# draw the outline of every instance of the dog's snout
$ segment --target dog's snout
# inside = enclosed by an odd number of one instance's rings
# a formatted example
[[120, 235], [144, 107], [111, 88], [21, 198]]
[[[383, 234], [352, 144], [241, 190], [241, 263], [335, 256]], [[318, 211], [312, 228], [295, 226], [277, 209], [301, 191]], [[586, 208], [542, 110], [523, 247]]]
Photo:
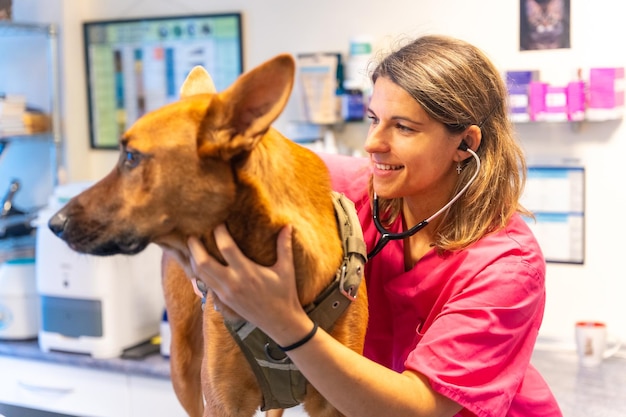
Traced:
[[52, 216], [48, 222], [48, 227], [57, 237], [62, 238], [68, 218], [63, 212], [58, 212], [53, 216]]

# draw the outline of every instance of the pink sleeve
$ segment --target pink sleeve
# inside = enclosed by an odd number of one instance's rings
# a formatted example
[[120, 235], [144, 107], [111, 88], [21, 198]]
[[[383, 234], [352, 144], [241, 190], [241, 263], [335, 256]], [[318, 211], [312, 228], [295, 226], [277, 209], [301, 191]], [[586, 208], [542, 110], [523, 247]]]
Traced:
[[370, 175], [369, 164], [369, 158], [355, 157], [337, 154], [322, 153], [318, 153], [327, 166], [330, 172], [333, 190], [343, 193], [352, 201], [356, 201], [363, 197], [364, 193], [367, 189]]
[[522, 263], [502, 262], [490, 266], [477, 275], [466, 289], [449, 300], [427, 330], [417, 329], [422, 339], [408, 357], [405, 366], [427, 376], [435, 390], [461, 404], [471, 415], [486, 417], [517, 415], [507, 413], [528, 370], [534, 342], [542, 319], [545, 296], [542, 277], [536, 270]]

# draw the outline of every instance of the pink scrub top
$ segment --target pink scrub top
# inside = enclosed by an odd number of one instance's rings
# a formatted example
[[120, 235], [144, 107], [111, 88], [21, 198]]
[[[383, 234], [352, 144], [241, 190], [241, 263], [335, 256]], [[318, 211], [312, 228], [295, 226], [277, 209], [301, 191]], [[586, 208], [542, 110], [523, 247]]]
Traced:
[[[555, 417], [562, 414], [554, 397], [543, 378], [530, 363], [531, 356], [543, 315], [545, 300], [545, 263], [540, 247], [522, 217], [515, 215], [504, 229], [488, 235], [464, 250], [440, 256], [432, 249], [409, 271], [404, 270], [403, 240], [390, 241], [381, 252], [367, 262], [365, 275], [370, 307], [370, 315], [365, 344], [365, 356], [395, 371], [413, 370], [427, 376], [433, 389], [465, 407], [457, 416]], [[347, 195], [356, 205], [368, 250], [373, 248], [380, 236], [373, 222], [367, 189], [369, 160], [330, 155], [321, 155], [330, 169], [334, 189]], [[393, 232], [402, 232], [402, 222], [400, 218], [388, 229]]]

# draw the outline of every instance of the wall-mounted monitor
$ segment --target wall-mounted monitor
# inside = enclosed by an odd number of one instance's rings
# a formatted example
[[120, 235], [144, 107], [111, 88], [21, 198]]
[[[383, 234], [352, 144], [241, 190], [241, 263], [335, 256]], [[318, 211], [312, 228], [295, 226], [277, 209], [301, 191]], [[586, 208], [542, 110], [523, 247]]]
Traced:
[[115, 149], [122, 134], [133, 122], [146, 113], [178, 99], [180, 86], [191, 69], [197, 65], [203, 65], [212, 76], [218, 91], [228, 87], [243, 71], [242, 22], [240, 13], [217, 14], [158, 17], [84, 22], [83, 27], [89, 114], [90, 140], [92, 148]]

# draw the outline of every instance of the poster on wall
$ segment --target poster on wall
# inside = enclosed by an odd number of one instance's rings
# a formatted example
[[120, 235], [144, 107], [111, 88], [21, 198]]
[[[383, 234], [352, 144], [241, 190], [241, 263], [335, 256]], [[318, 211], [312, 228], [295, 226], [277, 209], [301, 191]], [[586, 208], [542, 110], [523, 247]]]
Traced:
[[10, 20], [12, 16], [12, 1], [14, 0], [0, 0], [0, 20]]
[[527, 222], [537, 239], [547, 262], [560, 263], [583, 264], [585, 252], [585, 171], [583, 166], [558, 166], [540, 165], [542, 166], [528, 166], [526, 186], [520, 202], [527, 209], [533, 213], [535, 219], [527, 218]]
[[535, 50], [564, 49], [570, 48], [570, 0], [520, 0], [520, 51]]
[[225, 89], [241, 74], [243, 67], [242, 17], [240, 13], [135, 18], [84, 22], [83, 27], [89, 111], [90, 139], [92, 148], [117, 149], [119, 138], [139, 117], [164, 105], [178, 100], [180, 87], [193, 67], [201, 65], [210, 73], [218, 91]]

